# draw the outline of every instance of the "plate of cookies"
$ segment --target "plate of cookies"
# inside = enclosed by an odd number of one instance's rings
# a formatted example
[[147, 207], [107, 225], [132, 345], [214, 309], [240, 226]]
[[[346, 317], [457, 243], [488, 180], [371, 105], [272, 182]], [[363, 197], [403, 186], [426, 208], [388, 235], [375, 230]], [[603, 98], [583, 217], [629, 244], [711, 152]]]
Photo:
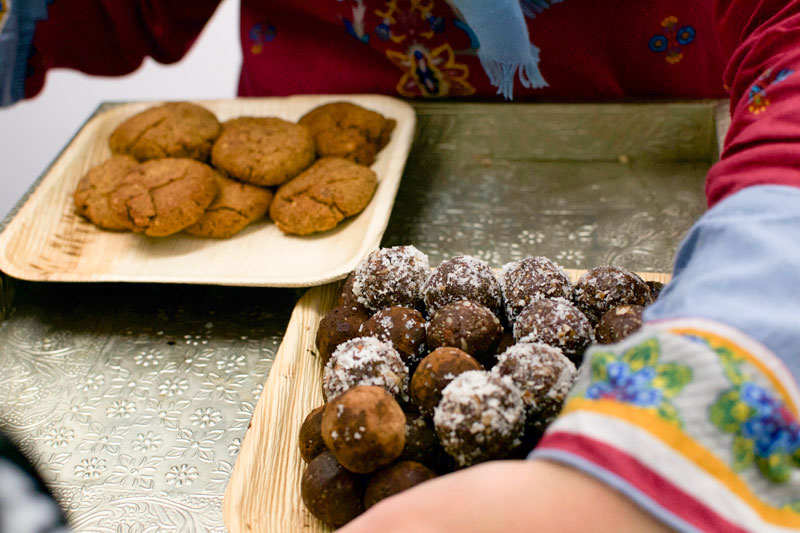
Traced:
[[474, 256], [456, 256], [433, 265], [423, 251], [410, 245], [376, 249], [361, 261], [345, 281], [310, 288], [298, 302], [259, 399], [232, 472], [222, 506], [228, 531], [324, 532], [342, 526], [384, 498], [453, 471], [490, 460], [525, 457], [560, 410], [591, 343], [610, 344], [640, 329], [643, 309], [655, 300], [670, 276], [662, 273], [635, 273], [621, 265], [602, 265], [586, 271], [566, 270], [544, 256], [531, 257], [493, 266]]
[[297, 287], [317, 285], [346, 277], [360, 260], [377, 247], [386, 228], [414, 134], [416, 119], [412, 106], [400, 100], [382, 95], [300, 95], [285, 97], [177, 102], [136, 102], [104, 106], [89, 119], [45, 173], [0, 234], [0, 270], [12, 276], [33, 281], [187, 283], [250, 286]]

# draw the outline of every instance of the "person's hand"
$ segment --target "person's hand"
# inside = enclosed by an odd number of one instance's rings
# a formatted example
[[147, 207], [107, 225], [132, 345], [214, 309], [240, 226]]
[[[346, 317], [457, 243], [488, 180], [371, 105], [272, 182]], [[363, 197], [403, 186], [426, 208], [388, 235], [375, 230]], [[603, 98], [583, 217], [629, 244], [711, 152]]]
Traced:
[[667, 527], [642, 511], [629, 500], [607, 486], [574, 469], [545, 461], [497, 461], [483, 464], [435, 479], [382, 501], [338, 531], [342, 533], [384, 533], [407, 532], [421, 533], [446, 532], [484, 532], [521, 533], [530, 531], [559, 532], [614, 531], [619, 532], [671, 531]]

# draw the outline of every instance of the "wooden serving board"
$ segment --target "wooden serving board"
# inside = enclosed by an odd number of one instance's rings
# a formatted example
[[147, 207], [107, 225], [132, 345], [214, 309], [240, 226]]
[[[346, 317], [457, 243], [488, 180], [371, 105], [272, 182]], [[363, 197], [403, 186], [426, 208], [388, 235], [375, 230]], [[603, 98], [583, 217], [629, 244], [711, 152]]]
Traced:
[[416, 116], [412, 106], [398, 99], [379, 95], [300, 96], [200, 101], [195, 102], [214, 112], [220, 121], [241, 116], [269, 116], [295, 121], [315, 107], [334, 101], [348, 101], [376, 111], [398, 122], [391, 139], [371, 167], [378, 176], [378, 188], [364, 211], [329, 231], [305, 237], [285, 235], [267, 219], [254, 223], [230, 239], [206, 239], [181, 233], [163, 238], [100, 230], [75, 213], [72, 195], [80, 178], [90, 169], [110, 157], [109, 136], [118, 125], [132, 115], [162, 102], [141, 102], [120, 104], [101, 111], [89, 119], [49, 169], [0, 236], [0, 270], [14, 277], [35, 281], [187, 283], [223, 285], [297, 287], [317, 285], [342, 278], [364, 257], [378, 246], [386, 228], [415, 131]]
[[[251, 420], [224, 496], [223, 509], [225, 524], [231, 533], [252, 532], [286, 533], [303, 532], [327, 532], [331, 530], [307, 511], [302, 502], [300, 491], [300, 481], [305, 465], [298, 448], [298, 436], [301, 424], [311, 410], [323, 404], [322, 387], [322, 365], [316, 353], [315, 339], [320, 319], [333, 307], [341, 286], [341, 281], [309, 289], [296, 305]], [[644, 280], [666, 283], [671, 277], [667, 273], [638, 273]], [[566, 270], [574, 283], [585, 270]]]

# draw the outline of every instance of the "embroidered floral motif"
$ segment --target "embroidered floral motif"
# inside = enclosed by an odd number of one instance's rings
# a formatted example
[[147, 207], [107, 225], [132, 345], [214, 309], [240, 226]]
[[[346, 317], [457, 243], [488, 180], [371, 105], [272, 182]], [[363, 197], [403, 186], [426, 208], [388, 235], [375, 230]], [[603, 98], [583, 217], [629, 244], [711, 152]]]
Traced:
[[385, 9], [374, 11], [382, 20], [375, 30], [376, 35], [382, 40], [390, 40], [398, 44], [407, 40], [416, 41], [420, 38], [431, 39], [435, 33], [440, 33], [444, 30], [445, 22], [443, 18], [432, 14], [434, 4], [433, 0], [387, 0]]
[[[396, 85], [397, 92], [404, 97], [430, 97], [467, 96], [475, 93], [474, 87], [468, 82], [469, 70], [467, 65], [456, 62], [456, 54], [464, 54], [474, 57], [478, 43], [474, 33], [466, 24], [456, 19], [445, 19], [445, 15], [452, 14], [451, 8], [435, 0], [385, 0], [378, 9], [368, 10], [365, 0], [337, 0], [342, 6], [341, 19], [348, 34], [363, 43], [382, 51], [400, 70], [400, 78]], [[447, 41], [453, 38], [458, 42], [464, 42], [464, 32], [468, 39], [469, 49], [455, 51]]]
[[780, 483], [787, 481], [794, 466], [800, 465], [800, 425], [792, 412], [778, 395], [754, 383], [756, 373], [751, 371], [746, 357], [722, 343], [697, 335], [685, 335], [687, 339], [706, 345], [717, 353], [726, 378], [732, 386], [721, 393], [709, 408], [709, 419], [721, 431], [734, 435], [732, 446], [732, 468], [739, 473], [755, 464], [766, 478], [773, 482]]
[[585, 397], [591, 399], [611, 399], [645, 408], [652, 409], [662, 419], [682, 425], [679, 414], [669, 400], [675, 396], [692, 380], [692, 371], [690, 367], [675, 363], [667, 363], [659, 364], [660, 349], [656, 338], [651, 338], [631, 348], [620, 356], [610, 352], [599, 351], [592, 354], [591, 365], [591, 383], [585, 393]]
[[755, 463], [765, 478], [777, 483], [787, 482], [794, 467], [800, 466], [800, 425], [784, 403], [775, 398], [769, 391], [751, 382], [745, 382], [740, 386], [736, 386], [723, 392], [711, 407], [709, 415], [711, 422], [721, 430], [734, 435], [734, 440], [732, 446], [734, 471], [742, 471]]
[[656, 53], [666, 52], [666, 61], [671, 64], [675, 64], [681, 61], [684, 56], [681, 48], [695, 41], [696, 30], [691, 25], [678, 26], [678, 17], [670, 16], [664, 19], [661, 24], [664, 33], [657, 34], [652, 37], [649, 42], [649, 46], [650, 50]]
[[769, 88], [780, 83], [796, 72], [792, 69], [788, 68], [781, 69], [773, 78], [772, 75], [773, 69], [769, 68], [762, 74], [750, 88], [748, 95], [748, 111], [754, 114], [758, 114], [766, 110], [770, 103], [767, 93]]
[[394, 64], [405, 71], [396, 87], [398, 93], [406, 97], [424, 97], [462, 96], [474, 94], [475, 89], [468, 81], [469, 69], [464, 65], [456, 63], [454, 51], [448, 43], [431, 51], [420, 45], [414, 45], [405, 53], [398, 52], [393, 50], [387, 50], [386, 55]]
[[260, 54], [263, 48], [263, 45], [274, 40], [276, 35], [276, 28], [272, 24], [264, 23], [258, 23], [251, 28], [248, 34], [248, 37], [251, 42], [250, 52], [254, 54]]

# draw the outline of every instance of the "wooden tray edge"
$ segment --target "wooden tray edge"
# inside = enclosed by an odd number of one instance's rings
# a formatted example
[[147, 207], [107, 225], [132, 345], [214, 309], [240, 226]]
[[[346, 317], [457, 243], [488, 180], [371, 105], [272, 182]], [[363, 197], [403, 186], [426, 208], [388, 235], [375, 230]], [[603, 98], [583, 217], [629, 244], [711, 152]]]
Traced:
[[[323, 403], [320, 384], [322, 372], [315, 351], [315, 338], [320, 318], [331, 309], [341, 286], [340, 281], [309, 289], [299, 301], [292, 313], [283, 341], [280, 346], [244, 438], [223, 498], [223, 516], [226, 526], [231, 533], [259, 531], [292, 532], [325, 532], [331, 530], [307, 512], [299, 500], [299, 483], [304, 465], [295, 440], [305, 415], [312, 409]], [[667, 273], [638, 272], [644, 280], [667, 283], [672, 276]], [[574, 283], [586, 270], [565, 269]], [[276, 482], [272, 471], [281, 472], [290, 476], [286, 483]], [[260, 491], [255, 489], [257, 482], [262, 482], [266, 490]], [[301, 525], [291, 520], [299, 515], [303, 518]], [[280, 425], [269, 425], [276, 420]], [[279, 509], [270, 508], [277, 504]]]

